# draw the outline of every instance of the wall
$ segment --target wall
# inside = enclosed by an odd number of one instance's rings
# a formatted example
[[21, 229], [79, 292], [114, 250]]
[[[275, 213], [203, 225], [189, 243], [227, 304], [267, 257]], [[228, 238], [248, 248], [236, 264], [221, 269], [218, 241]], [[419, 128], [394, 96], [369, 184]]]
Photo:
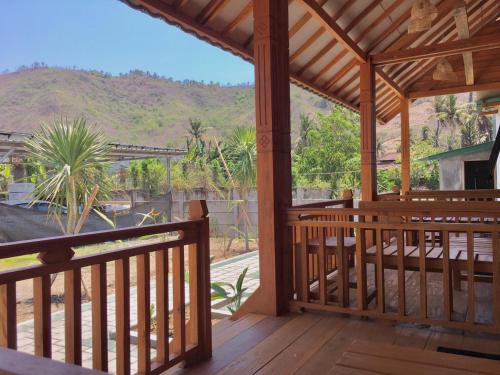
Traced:
[[[187, 217], [188, 205], [189, 201], [195, 199], [206, 199], [211, 221], [211, 230], [213, 235], [232, 237], [243, 234], [244, 227], [243, 214], [240, 210], [240, 206], [234, 202], [239, 198], [237, 191], [230, 192], [224, 191], [219, 193], [202, 189], [195, 189], [191, 191], [173, 191], [172, 216], [174, 220]], [[295, 189], [293, 193], [293, 204], [295, 205], [330, 199], [332, 192], [328, 189]], [[248, 207], [248, 216], [251, 224], [249, 231], [252, 237], [256, 237], [257, 233], [257, 198], [256, 191], [252, 191], [249, 196]], [[235, 224], [240, 220], [239, 225]]]
[[489, 157], [489, 152], [479, 152], [474, 154], [464, 155], [454, 157], [440, 160], [439, 162], [440, 172], [440, 190], [465, 190], [464, 173], [464, 161], [470, 161], [487, 160]]

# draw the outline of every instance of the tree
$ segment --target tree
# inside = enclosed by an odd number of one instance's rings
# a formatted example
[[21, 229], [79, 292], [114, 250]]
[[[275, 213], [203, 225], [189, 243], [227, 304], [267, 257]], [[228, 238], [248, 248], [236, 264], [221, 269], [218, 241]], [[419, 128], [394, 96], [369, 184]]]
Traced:
[[[229, 179], [231, 180], [239, 192], [243, 214], [247, 215], [248, 197], [250, 189], [255, 186], [256, 180], [256, 161], [257, 157], [256, 142], [256, 134], [255, 129], [238, 127], [233, 132], [227, 141], [222, 153], [224, 158], [227, 163], [228, 173], [230, 173]], [[245, 243], [247, 252], [249, 249], [249, 220], [247, 216], [244, 221]]]
[[386, 140], [379, 136], [377, 136], [376, 139], [376, 154], [378, 158], [383, 157], [381, 156], [385, 155], [385, 145]]
[[88, 126], [84, 118], [78, 118], [71, 122], [63, 119], [55, 121], [51, 126], [43, 125], [39, 131], [34, 132], [33, 137], [26, 142], [29, 156], [38, 160], [48, 168], [47, 177], [36, 186], [32, 201], [45, 200], [50, 201], [49, 213], [54, 215], [62, 224], [63, 207], [66, 207], [66, 225], [64, 229], [66, 234], [73, 234], [77, 232], [83, 223], [85, 210], [80, 213], [80, 207], [90, 207], [97, 188], [103, 194], [105, 189], [103, 176], [105, 168], [108, 164], [110, 148], [102, 133]]
[[309, 133], [313, 127], [314, 125], [313, 119], [308, 115], [306, 114], [301, 113], [300, 116], [300, 122], [299, 137], [296, 148], [297, 152], [301, 152], [299, 151], [304, 147], [308, 146], [308, 137]]

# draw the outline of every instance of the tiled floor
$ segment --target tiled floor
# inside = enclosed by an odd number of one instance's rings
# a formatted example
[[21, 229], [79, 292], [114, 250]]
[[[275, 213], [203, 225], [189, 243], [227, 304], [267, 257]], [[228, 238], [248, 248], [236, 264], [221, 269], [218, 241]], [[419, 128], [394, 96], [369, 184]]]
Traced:
[[[235, 283], [242, 271], [248, 266], [247, 275], [245, 279], [244, 285], [247, 289], [246, 296], [250, 295], [259, 285], [259, 263], [258, 250], [250, 253], [245, 254], [229, 259], [211, 264], [211, 281], [218, 281]], [[91, 307], [90, 303], [84, 303], [82, 307], [82, 358], [84, 367], [91, 367], [92, 363], [91, 326]], [[53, 359], [63, 361], [65, 348], [64, 339], [64, 311], [59, 311], [52, 314], [52, 355]], [[18, 350], [28, 353], [33, 354], [34, 350], [33, 329], [33, 320], [23, 322], [18, 325]], [[108, 295], [108, 334], [115, 331], [115, 300], [114, 295]], [[108, 342], [109, 351], [108, 355], [109, 359], [109, 368], [111, 373], [115, 368], [115, 341], [111, 339]], [[136, 306], [136, 289], [132, 288], [130, 292], [131, 320], [131, 326], [136, 322], [136, 316], [137, 312], [134, 306]], [[137, 354], [137, 349], [135, 345], [131, 345], [132, 364], [132, 371], [137, 371], [137, 366], [136, 360]], [[151, 284], [151, 296], [155, 295], [155, 285], [153, 281]], [[186, 283], [186, 300], [189, 301], [189, 291]], [[169, 293], [171, 299], [174, 293]], [[172, 300], [170, 300], [170, 306], [172, 306]], [[170, 281], [169, 286], [173, 285]]]

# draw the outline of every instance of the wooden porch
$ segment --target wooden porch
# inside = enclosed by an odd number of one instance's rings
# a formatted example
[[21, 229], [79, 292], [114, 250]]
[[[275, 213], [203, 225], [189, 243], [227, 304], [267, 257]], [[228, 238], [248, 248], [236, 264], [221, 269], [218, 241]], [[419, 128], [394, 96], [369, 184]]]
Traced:
[[334, 374], [399, 374], [404, 361], [391, 363], [392, 367], [383, 372], [349, 368], [341, 359], [351, 344], [357, 340], [367, 341], [371, 343], [387, 345], [388, 354], [398, 355], [398, 350], [409, 348], [417, 349], [430, 360], [439, 364], [439, 372], [432, 372], [413, 363], [413, 368], [406, 366], [405, 373], [410, 374], [450, 373], [454, 370], [461, 374], [474, 374], [481, 373], [478, 367], [463, 372], [453, 367], [454, 362], [464, 360], [472, 365], [476, 360], [483, 366], [488, 366], [487, 374], [496, 374], [500, 369], [500, 362], [483, 359], [446, 354], [452, 362], [448, 363], [436, 359], [438, 347], [500, 355], [500, 337], [496, 335], [465, 332], [458, 330], [403, 324], [387, 321], [377, 321], [370, 319], [317, 312], [293, 313], [279, 317], [273, 317], [256, 314], [248, 314], [235, 321], [223, 321], [213, 327], [213, 356], [211, 360], [189, 369], [172, 369], [166, 374]]
[[[137, 228], [1, 245], [0, 258], [39, 253], [39, 265], [0, 273], [0, 346], [17, 349], [16, 304], [16, 282], [33, 279], [34, 297], [35, 356], [51, 358], [50, 275], [65, 273], [65, 366], [55, 371], [71, 373], [82, 361], [80, 269], [92, 268], [92, 331], [93, 369], [108, 372], [106, 266], [113, 267], [116, 285], [116, 374], [131, 374], [131, 309], [137, 310], [138, 372], [144, 374], [183, 371], [199, 373], [400, 373], [422, 373], [416, 364], [404, 367], [396, 361], [393, 369], [378, 370], [373, 354], [365, 368], [350, 368], [345, 361], [357, 353], [350, 347], [356, 338], [393, 345], [394, 353], [401, 353], [401, 346], [411, 346], [425, 350], [425, 356], [448, 373], [475, 373], [470, 364], [487, 373], [499, 373], [497, 362], [456, 357], [435, 357], [438, 346], [500, 355], [500, 209], [496, 191], [487, 196], [471, 197], [468, 192], [421, 197], [411, 196], [410, 176], [409, 107], [412, 100], [425, 96], [481, 90], [500, 89], [498, 0], [433, 1], [439, 14], [428, 30], [407, 35], [414, 0], [395, 1], [384, 7], [382, 1], [268, 0], [123, 0], [128, 4], [175, 25], [255, 64], [260, 271], [261, 285], [235, 315], [235, 321], [223, 321], [210, 332], [209, 221], [203, 202], [194, 202], [188, 221]], [[360, 114], [362, 193], [362, 207], [354, 209], [351, 197], [317, 206], [291, 207], [290, 81]], [[402, 194], [381, 199], [377, 191], [375, 139], [377, 122], [386, 122], [401, 112]], [[74, 257], [73, 247], [149, 235], [160, 236], [155, 244], [142, 244], [92, 256]], [[454, 82], [434, 82], [432, 70], [442, 57], [449, 57], [458, 77]], [[130, 306], [130, 258], [137, 259], [137, 306]], [[156, 356], [151, 356], [150, 302], [156, 300], [157, 339]], [[151, 259], [155, 258], [157, 291], [151, 295]], [[189, 273], [190, 304], [186, 303], [185, 270]], [[170, 286], [173, 294], [172, 316], [168, 315]], [[464, 371], [454, 366], [459, 362], [470, 367]], [[190, 369], [175, 369], [182, 362]]]

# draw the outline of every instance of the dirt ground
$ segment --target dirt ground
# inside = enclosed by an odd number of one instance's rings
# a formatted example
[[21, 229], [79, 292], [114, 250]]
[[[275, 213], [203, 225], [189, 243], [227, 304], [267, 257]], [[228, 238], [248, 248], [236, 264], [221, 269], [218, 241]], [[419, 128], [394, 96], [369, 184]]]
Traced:
[[[33, 319], [33, 284], [32, 280], [27, 280], [16, 283], [17, 307], [17, 319], [18, 323], [28, 320]], [[241, 239], [236, 239], [232, 241], [228, 250], [228, 240], [221, 238], [211, 238], [210, 247], [211, 261], [214, 262], [233, 257], [245, 253], [245, 241]], [[51, 290], [52, 303], [51, 308], [53, 312], [64, 310], [64, 274], [57, 275], [52, 285]], [[92, 291], [90, 285], [90, 267], [86, 267], [82, 269], [82, 302], [89, 302]], [[107, 290], [108, 294], [114, 294], [115, 277], [114, 272], [113, 262], [107, 263]], [[130, 282], [131, 286], [136, 286], [136, 259], [134, 257], [130, 259]], [[152, 253], [150, 258], [151, 262], [150, 269], [151, 278], [155, 277], [155, 270], [154, 257]], [[257, 241], [250, 241], [250, 251], [257, 250]], [[189, 260], [186, 253], [186, 258], [185, 262], [187, 267]], [[15, 263], [8, 267], [12, 267], [16, 268]], [[154, 295], [151, 300], [154, 302]]]

